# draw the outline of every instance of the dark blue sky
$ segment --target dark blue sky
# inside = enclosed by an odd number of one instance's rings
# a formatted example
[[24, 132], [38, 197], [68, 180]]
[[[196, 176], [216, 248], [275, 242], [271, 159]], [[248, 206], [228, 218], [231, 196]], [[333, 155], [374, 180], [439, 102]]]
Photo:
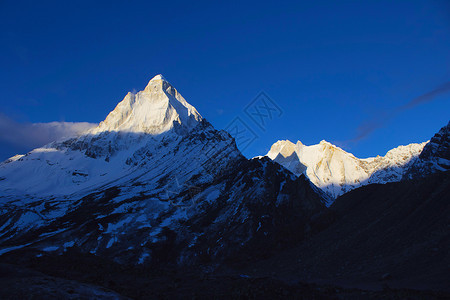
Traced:
[[[76, 121], [100, 122], [129, 91], [143, 89], [151, 77], [161, 72], [200, 113], [219, 129], [225, 128], [237, 115], [259, 136], [243, 153], [249, 156], [264, 154], [277, 139], [301, 140], [305, 144], [314, 144], [323, 139], [338, 144], [359, 157], [381, 155], [400, 144], [425, 141], [449, 121], [450, 93], [442, 93], [430, 101], [405, 109], [397, 109], [418, 97], [450, 81], [450, 5], [448, 1], [303, 1], [249, 2], [227, 1], [225, 5], [209, 2], [140, 1], [0, 1], [0, 116], [22, 122]], [[253, 124], [244, 113], [244, 109], [262, 89], [284, 111], [280, 117], [275, 117], [262, 129]], [[0, 140], [0, 159], [23, 149]], [[360, 128], [375, 128], [356, 142]]]

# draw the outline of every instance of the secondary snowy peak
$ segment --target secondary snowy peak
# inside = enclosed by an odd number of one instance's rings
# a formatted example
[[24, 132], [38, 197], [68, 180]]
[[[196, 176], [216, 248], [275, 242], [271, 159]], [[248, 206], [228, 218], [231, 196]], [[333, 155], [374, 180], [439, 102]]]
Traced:
[[175, 126], [180, 125], [186, 129], [192, 129], [202, 118], [195, 108], [187, 102], [177, 90], [161, 75], [157, 75], [151, 79], [145, 89], [135, 94], [130, 92], [124, 98], [99, 126], [93, 129], [89, 134], [97, 134], [103, 132], [115, 132], [120, 131], [125, 132], [153, 134], [154, 135], [166, 132]]
[[304, 173], [316, 186], [320, 188], [333, 198], [335, 198], [350, 190], [365, 184], [374, 183], [382, 183], [401, 180], [405, 170], [411, 163], [421, 152], [426, 143], [406, 145], [391, 150], [383, 157], [379, 156], [372, 158], [360, 159], [338, 147], [328, 142], [323, 140], [317, 145], [305, 146], [299, 141], [295, 144], [287, 140], [281, 140], [274, 144], [266, 156], [279, 163], [298, 176]]
[[288, 140], [280, 140], [273, 144], [268, 154], [266, 155], [273, 159], [277, 156], [280, 155], [285, 158], [290, 156], [295, 152], [296, 148], [295, 149], [295, 144]]
[[300, 141], [298, 141], [297, 145], [288, 140], [282, 140], [277, 142], [273, 145], [270, 150], [266, 156], [282, 165], [295, 174], [298, 175], [302, 174], [306, 170], [306, 166], [301, 163], [296, 150], [300, 148], [302, 145]]

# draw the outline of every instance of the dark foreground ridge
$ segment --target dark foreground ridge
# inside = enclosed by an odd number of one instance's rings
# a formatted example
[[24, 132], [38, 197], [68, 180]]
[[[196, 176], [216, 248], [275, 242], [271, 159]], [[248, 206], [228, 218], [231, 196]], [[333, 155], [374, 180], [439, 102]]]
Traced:
[[[24, 250], [8, 253], [0, 257], [0, 266], [2, 298], [15, 298], [16, 292], [25, 291], [47, 298], [81, 298], [87, 293], [91, 293], [88, 298], [111, 299], [120, 297], [136, 299], [218, 298], [254, 298], [345, 299], [444, 299], [450, 298], [449, 249], [450, 233], [448, 229], [450, 213], [449, 209], [450, 173], [445, 171], [425, 178], [382, 185], [370, 185], [355, 190], [339, 198], [334, 205], [313, 224], [316, 230], [306, 240], [266, 258], [241, 265], [228, 261], [219, 266], [207, 262], [188, 267], [176, 267], [165, 264], [142, 266], [121, 265], [95, 255], [83, 253], [74, 247], [61, 255], [39, 252], [35, 250]], [[235, 255], [236, 263], [249, 256], [246, 251], [241, 258]], [[20, 282], [20, 286], [12, 282]]]
[[357, 189], [340, 197], [330, 209], [328, 217], [333, 220], [330, 226], [298, 246], [278, 254], [266, 261], [259, 263], [255, 270], [249, 270], [250, 274], [271, 274], [275, 272], [277, 277], [287, 280], [301, 280], [356, 287], [375, 288], [384, 287], [441, 290], [450, 291], [450, 255], [448, 250], [450, 245], [450, 197], [450, 172], [435, 174], [426, 178], [387, 184], [374, 184]]
[[22, 252], [27, 258], [19, 257], [18, 253], [8, 258], [21, 262], [24, 266], [0, 263], [0, 298], [5, 299], [25, 299], [33, 295], [32, 299], [284, 299], [288, 298], [303, 299], [445, 299], [450, 295], [443, 292], [421, 291], [406, 289], [392, 289], [388, 287], [378, 290], [367, 290], [355, 288], [344, 288], [327, 284], [306, 283], [301, 281], [289, 283], [270, 276], [262, 276], [252, 277], [242, 274], [226, 272], [205, 273], [195, 269], [174, 269], [128, 268], [94, 256], [78, 253], [67, 253], [61, 256], [47, 256], [34, 259]]

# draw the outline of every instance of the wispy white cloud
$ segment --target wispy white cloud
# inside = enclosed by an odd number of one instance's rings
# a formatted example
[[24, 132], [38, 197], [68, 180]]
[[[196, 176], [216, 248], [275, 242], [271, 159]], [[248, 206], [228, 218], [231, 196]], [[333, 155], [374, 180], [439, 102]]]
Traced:
[[92, 123], [82, 122], [61, 122], [39, 123], [24, 123], [18, 122], [7, 116], [0, 113], [0, 140], [2, 148], [21, 149], [28, 149], [30, 150], [60, 139], [64, 137], [68, 137], [77, 135], [97, 125]]

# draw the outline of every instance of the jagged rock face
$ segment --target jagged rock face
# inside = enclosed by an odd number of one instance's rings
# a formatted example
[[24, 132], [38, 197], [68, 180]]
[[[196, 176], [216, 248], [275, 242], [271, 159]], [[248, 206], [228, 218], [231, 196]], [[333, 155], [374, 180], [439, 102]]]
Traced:
[[[180, 188], [171, 190], [165, 196], [156, 190], [147, 190], [145, 183], [139, 182], [134, 186], [126, 186], [114, 187], [85, 196], [62, 216], [45, 222], [40, 226], [28, 227], [26, 235], [17, 227], [17, 234], [8, 239], [2, 238], [3, 244], [16, 245], [25, 245], [32, 241], [32, 247], [43, 250], [52, 250], [62, 252], [71, 247], [78, 247], [84, 252], [89, 252], [127, 264], [151, 263], [190, 264], [229, 261], [245, 261], [266, 256], [277, 250], [301, 240], [311, 232], [311, 219], [324, 211], [322, 200], [305, 177], [298, 178], [287, 172], [280, 166], [267, 159], [248, 160], [239, 158], [209, 181], [200, 183], [203, 178], [194, 176]], [[54, 205], [58, 201], [51, 201], [50, 206]]]
[[316, 145], [306, 146], [299, 141], [295, 144], [289, 141], [278, 141], [272, 147], [266, 156], [285, 167], [297, 175], [304, 174], [318, 187], [322, 189], [329, 197], [328, 205], [332, 203], [335, 198], [347, 192], [360, 186], [372, 183], [383, 183], [396, 181], [400, 181], [406, 169], [421, 152], [426, 143], [414, 144], [403, 146], [390, 150], [384, 157], [378, 156], [373, 158], [361, 159], [357, 158], [353, 155], [330, 143], [323, 141]]
[[422, 177], [438, 172], [442, 172], [450, 170], [450, 121], [447, 125], [440, 129], [440, 131], [433, 136], [428, 144], [424, 148], [418, 159], [413, 163], [404, 176], [407, 179]]
[[323, 211], [322, 197], [307, 179], [297, 177], [268, 159], [246, 160], [237, 149], [234, 139], [226, 132], [217, 130], [197, 113], [161, 75], [151, 80], [145, 90], [134, 95], [129, 93], [98, 127], [80, 136], [53, 143], [0, 165], [0, 254], [22, 248], [61, 252], [73, 247], [102, 256], [112, 258], [122, 263], [164, 263], [187, 264], [202, 261], [223, 261], [250, 249], [259, 250], [253, 256], [262, 255], [286, 244], [300, 239], [309, 233], [311, 218]]

